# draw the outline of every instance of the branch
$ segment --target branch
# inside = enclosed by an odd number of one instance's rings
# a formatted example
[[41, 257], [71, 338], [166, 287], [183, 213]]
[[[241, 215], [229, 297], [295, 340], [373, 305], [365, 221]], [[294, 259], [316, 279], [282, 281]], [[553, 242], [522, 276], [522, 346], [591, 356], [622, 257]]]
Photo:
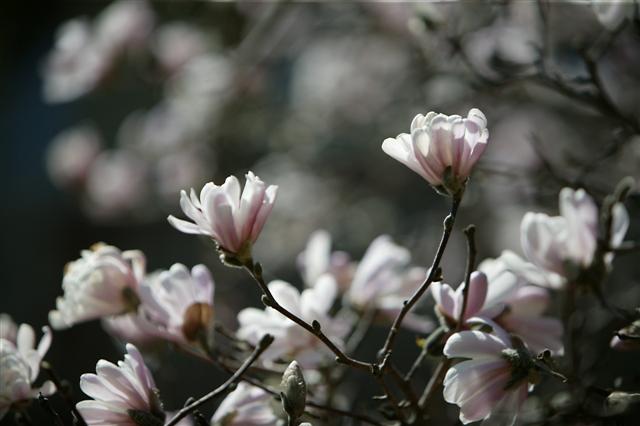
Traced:
[[318, 321], [314, 321], [310, 324], [280, 305], [271, 292], [265, 282], [262, 276], [262, 271], [259, 263], [254, 263], [251, 259], [244, 267], [258, 284], [263, 293], [262, 301], [266, 306], [274, 309], [315, 336], [327, 346], [336, 356], [336, 361], [354, 368], [366, 371], [371, 371], [371, 364], [356, 360], [348, 356], [341, 350], [322, 332], [321, 325]]
[[380, 353], [381, 360], [387, 357], [392, 351], [395, 340], [404, 318], [436, 278], [438, 274], [439, 266], [441, 259], [443, 255], [450, 236], [452, 232], [458, 208], [463, 196], [453, 197], [451, 210], [449, 214], [445, 219], [443, 223], [443, 233], [435, 256], [428, 275], [426, 279], [412, 296], [409, 300], [404, 301], [403, 306], [394, 321], [390, 329], [383, 347]]
[[47, 361], [41, 361], [41, 368], [47, 375], [54, 384], [68, 407], [79, 426], [87, 426], [87, 424], [76, 407], [71, 394], [70, 388], [66, 382], [62, 382], [53, 369], [52, 365]]
[[252, 353], [235, 373], [220, 386], [208, 394], [202, 397], [196, 401], [181, 409], [165, 426], [174, 426], [183, 418], [200, 406], [223, 393], [227, 391], [231, 385], [241, 378], [244, 373], [269, 346], [274, 340], [273, 336], [266, 334], [262, 338]]

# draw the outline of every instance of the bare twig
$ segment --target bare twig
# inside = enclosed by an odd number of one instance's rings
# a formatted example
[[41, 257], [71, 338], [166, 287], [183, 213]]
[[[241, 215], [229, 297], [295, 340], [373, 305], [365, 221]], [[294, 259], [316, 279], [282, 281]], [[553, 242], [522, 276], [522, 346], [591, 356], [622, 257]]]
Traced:
[[174, 426], [183, 418], [191, 412], [207, 402], [227, 391], [231, 385], [238, 381], [245, 372], [268, 347], [273, 341], [273, 336], [266, 334], [262, 338], [252, 353], [235, 373], [220, 386], [211, 392], [185, 407], [180, 410], [165, 426]]
[[452, 204], [450, 213], [445, 219], [443, 225], [443, 234], [427, 277], [418, 289], [411, 297], [410, 299], [405, 301], [402, 308], [395, 319], [390, 329], [383, 347], [379, 354], [382, 360], [388, 356], [392, 351], [398, 332], [405, 317], [420, 298], [425, 292], [438, 275], [439, 266], [450, 236], [452, 232], [455, 219], [462, 197], [461, 195], [452, 199]]
[[262, 276], [262, 273], [260, 265], [250, 260], [245, 266], [245, 268], [258, 284], [263, 294], [263, 303], [267, 306], [274, 309], [315, 336], [327, 346], [336, 356], [336, 361], [354, 368], [366, 371], [371, 371], [371, 364], [356, 360], [348, 356], [334, 343], [323, 333], [320, 322], [314, 321], [311, 325], [279, 304], [269, 289]]
[[46, 361], [42, 361], [40, 366], [54, 384], [59, 393], [62, 397], [75, 419], [75, 420], [79, 426], [87, 426], [87, 424], [77, 409], [69, 388], [68, 384], [63, 382], [54, 371], [52, 365]]
[[39, 393], [38, 400], [39, 402], [43, 407], [52, 417], [55, 425], [58, 426], [64, 426], [64, 424], [60, 416], [51, 405], [48, 399], [41, 393]]

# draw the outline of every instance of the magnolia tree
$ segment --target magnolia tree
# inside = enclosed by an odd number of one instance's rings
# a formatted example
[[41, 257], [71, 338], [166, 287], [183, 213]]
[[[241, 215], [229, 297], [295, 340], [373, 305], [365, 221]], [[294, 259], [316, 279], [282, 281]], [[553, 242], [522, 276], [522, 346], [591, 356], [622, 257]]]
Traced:
[[[421, 177], [424, 195], [433, 189], [450, 212], [438, 221], [439, 240], [427, 241], [434, 253], [432, 260], [418, 259], [386, 233], [374, 239], [358, 262], [345, 252], [334, 250], [330, 233], [321, 229], [312, 233], [302, 253], [286, 261], [298, 268], [300, 287], [275, 277], [257, 255], [262, 232], [279, 213], [271, 211], [286, 193], [247, 170], [244, 185], [233, 175], [220, 184], [200, 181], [198, 168], [210, 157], [197, 145], [153, 145], [158, 149], [172, 152], [141, 160], [101, 151], [98, 135], [90, 128], [77, 129], [58, 140], [48, 159], [53, 177], [67, 186], [80, 183], [90, 202], [83, 205], [100, 218], [130, 204], [136, 195], [116, 190], [120, 182], [135, 191], [145, 184], [147, 168], [155, 165], [153, 158], [186, 155], [170, 167], [185, 168], [182, 181], [197, 188], [161, 186], [155, 190], [178, 200], [182, 214], [168, 216], [168, 224], [178, 232], [211, 241], [207, 255], [246, 276], [243, 285], [260, 295], [263, 307], [246, 307], [236, 312], [237, 328], [217, 316], [221, 302], [214, 293], [228, 284], [215, 278], [207, 266], [175, 263], [160, 271], [148, 271], [144, 252], [97, 242], [65, 266], [62, 289], [36, 347], [36, 334], [30, 324], [17, 325], [7, 313], [0, 316], [0, 417], [30, 425], [30, 402], [37, 399], [50, 424], [160, 426], [186, 425], [237, 426], [266, 425], [419, 425], [481, 422], [486, 425], [545, 424], [605, 425], [631, 418], [640, 395], [636, 372], [598, 386], [586, 375], [580, 347], [591, 338], [580, 323], [580, 300], [593, 300], [599, 315], [606, 315], [615, 325], [601, 351], [632, 351], [640, 349], [640, 311], [615, 306], [607, 295], [606, 283], [616, 266], [615, 256], [635, 252], [638, 243], [625, 239], [631, 220], [625, 204], [635, 190], [632, 177], [609, 183], [608, 195], [572, 181], [557, 193], [557, 213], [525, 212], [520, 220], [519, 252], [506, 249], [496, 258], [483, 258], [476, 245], [476, 225], [482, 218], [471, 209], [462, 224], [457, 213], [476, 182], [473, 173], [491, 142], [489, 122], [480, 104], [462, 116], [431, 112], [414, 116], [407, 132], [382, 140], [382, 151]], [[134, 126], [142, 147], [147, 133], [194, 140], [209, 131], [208, 117], [217, 114], [221, 97], [206, 98], [233, 79], [229, 59], [211, 54], [202, 34], [181, 23], [154, 30], [154, 15], [145, 2], [117, 2], [91, 22], [83, 18], [65, 24], [45, 68], [45, 95], [50, 102], [68, 101], [96, 89], [124, 56], [148, 48], [178, 94], [169, 90], [160, 105]], [[108, 333], [122, 343], [125, 352], [117, 363], [100, 358], [94, 370], [79, 377], [80, 396], [46, 359], [53, 332], [98, 319]], [[159, 347], [169, 347], [228, 376], [204, 395], [192, 395], [178, 410], [169, 410], [154, 379], [158, 364], [147, 361]], [[624, 130], [637, 135], [639, 123], [616, 108], [594, 73], [596, 94], [580, 92], [543, 67], [537, 77], [554, 90], [577, 98], [624, 124]], [[637, 17], [634, 3], [593, 6], [599, 20], [612, 32]], [[454, 261], [456, 272], [442, 263], [452, 235], [463, 234], [467, 253]], [[203, 90], [193, 90], [194, 75], [211, 72], [218, 76]], [[473, 58], [466, 58], [482, 83], [498, 84], [504, 76], [490, 76], [473, 66]], [[402, 334], [416, 339], [409, 348], [399, 344]], [[375, 335], [368, 332], [374, 322], [384, 333]], [[620, 382], [630, 379], [636, 388], [620, 388]], [[86, 175], [102, 169], [94, 184]], [[377, 394], [363, 403], [357, 394]], [[509, 77], [521, 76], [522, 67], [515, 67]], [[416, 16], [435, 18], [424, 10]], [[155, 30], [155, 43], [145, 42]], [[506, 31], [503, 22], [493, 31]], [[461, 283], [448, 278], [457, 273]]]

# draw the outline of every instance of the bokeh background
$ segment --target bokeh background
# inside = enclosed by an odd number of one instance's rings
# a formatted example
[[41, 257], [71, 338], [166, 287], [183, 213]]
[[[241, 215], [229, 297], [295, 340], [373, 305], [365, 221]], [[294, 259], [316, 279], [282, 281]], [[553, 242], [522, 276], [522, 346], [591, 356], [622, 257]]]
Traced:
[[[5, 1], [0, 8], [0, 101], [2, 232], [0, 255], [0, 311], [37, 328], [44, 325], [60, 291], [63, 266], [99, 240], [124, 249], [142, 249], [152, 271], [176, 263], [209, 265], [216, 280], [216, 317], [233, 330], [238, 309], [259, 304], [258, 292], [242, 273], [221, 266], [210, 243], [177, 232], [166, 221], [167, 214], [179, 214], [179, 190], [251, 171], [280, 188], [278, 202], [255, 249], [269, 279], [279, 277], [301, 286], [295, 260], [313, 230], [328, 229], [334, 237], [334, 246], [359, 259], [371, 240], [385, 233], [412, 250], [415, 265], [430, 264], [449, 205], [419, 177], [381, 151], [382, 140], [407, 131], [414, 115], [431, 111], [465, 115], [472, 106], [486, 113], [491, 136], [488, 149], [473, 176], [443, 265], [447, 282], [458, 284], [464, 273], [463, 225], [476, 223], [480, 258], [496, 256], [505, 248], [520, 252], [519, 223], [526, 210], [557, 213], [557, 194], [563, 186], [585, 186], [599, 202], [626, 175], [640, 179], [640, 32], [636, 12], [560, 2], [352, 2], [304, 3], [272, 2], [89, 2], [51, 1], [43, 2]], [[607, 388], [616, 385], [626, 389], [640, 388], [640, 370], [633, 354], [618, 354], [605, 348], [616, 323], [588, 299], [583, 305], [584, 355], [592, 380]], [[98, 358], [120, 359], [120, 348], [95, 321], [56, 334], [48, 358], [62, 376], [76, 385], [80, 374], [93, 371]], [[157, 380], [167, 407], [176, 409], [188, 396], [204, 394], [223, 379], [214, 370], [177, 354], [168, 353], [158, 360]], [[640, 264], [637, 253], [619, 257], [605, 290], [612, 303], [631, 309], [640, 302]], [[640, 199], [636, 192], [626, 203], [633, 221], [627, 239], [640, 239]], [[417, 352], [412, 333], [404, 333], [401, 340], [400, 364], [408, 365]], [[360, 355], [370, 357], [383, 340], [385, 329], [374, 329]], [[121, 15], [100, 31], [100, 23], [118, 7]], [[365, 407], [370, 393], [367, 389], [359, 398]], [[455, 406], [438, 415], [455, 417]], [[34, 408], [34, 419], [47, 423]]]

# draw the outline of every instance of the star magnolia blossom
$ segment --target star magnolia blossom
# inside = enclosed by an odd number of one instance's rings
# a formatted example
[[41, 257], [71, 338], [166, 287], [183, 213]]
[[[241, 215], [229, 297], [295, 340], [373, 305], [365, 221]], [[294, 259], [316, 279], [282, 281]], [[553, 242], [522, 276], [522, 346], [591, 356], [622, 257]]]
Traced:
[[35, 334], [33, 328], [26, 324], [21, 324], [15, 337], [15, 342], [0, 337], [0, 420], [5, 415], [13, 403], [38, 397], [39, 393], [48, 396], [55, 392], [55, 386], [51, 381], [47, 381], [38, 388], [31, 388], [38, 376], [41, 362], [50, 346], [52, 337], [49, 327], [43, 327], [43, 336], [35, 349]]
[[203, 265], [195, 265], [190, 272], [183, 264], [175, 264], [167, 271], [163, 271], [145, 280], [141, 285], [139, 291], [141, 301], [140, 314], [141, 328], [151, 335], [155, 334], [166, 339], [181, 343], [191, 343], [203, 338], [205, 343], [213, 322], [213, 305], [214, 283], [207, 267]]
[[457, 363], [447, 371], [443, 384], [444, 388], [443, 393], [445, 401], [458, 405], [460, 409], [459, 419], [464, 424], [489, 418], [499, 420], [499, 424], [514, 425], [519, 409], [527, 396], [529, 388], [529, 379], [535, 380], [534, 365], [530, 355], [522, 348], [515, 347], [507, 334], [496, 325], [493, 327], [495, 335], [477, 331], [464, 331], [453, 334], [446, 342], [443, 352], [448, 358], [463, 358], [468, 360]]
[[[563, 326], [558, 319], [542, 316], [549, 303], [548, 290], [527, 284], [507, 269], [506, 265], [499, 259], [485, 261], [478, 267], [482, 270], [472, 273], [467, 305], [463, 319], [471, 323], [478, 319], [491, 319], [508, 331], [520, 337], [529, 348], [536, 353], [548, 349], [557, 354], [561, 354], [563, 350], [562, 340]], [[436, 303], [437, 311], [442, 314], [450, 325], [455, 325], [460, 317], [463, 301], [463, 283], [455, 291], [447, 284], [437, 282], [431, 284], [431, 291]]]
[[165, 416], [158, 398], [154, 380], [137, 348], [131, 344], [126, 344], [127, 353], [124, 357], [124, 361], [119, 361], [117, 366], [105, 360], [99, 360], [96, 366], [96, 374], [83, 374], [80, 379], [80, 387], [84, 393], [94, 399], [79, 402], [76, 407], [88, 425], [113, 426], [134, 426], [138, 425], [131, 416], [150, 416], [160, 421], [164, 421]]
[[487, 119], [479, 109], [470, 109], [466, 119], [456, 115], [449, 116], [433, 112], [429, 112], [426, 116], [420, 114], [415, 117], [411, 123], [410, 134], [402, 133], [396, 138], [388, 138], [382, 143], [382, 148], [385, 153], [404, 164], [429, 182], [436, 190], [453, 195], [458, 195], [462, 189], [474, 166], [486, 148], [488, 140]]
[[248, 384], [244, 382], [240, 382], [234, 391], [230, 393], [220, 404], [214, 414], [211, 420], [212, 426], [276, 426], [278, 419], [270, 405], [273, 400], [272, 396], [265, 391], [257, 387]]
[[0, 339], [4, 339], [10, 341], [15, 344], [16, 340], [18, 327], [17, 326], [11, 317], [11, 316], [3, 312], [0, 316]]
[[[261, 360], [271, 361], [284, 357], [295, 358], [302, 367], [309, 368], [316, 366], [324, 360], [329, 359], [331, 354], [325, 346], [314, 336], [272, 308], [266, 306], [265, 310], [254, 308], [243, 309], [238, 315], [239, 327], [237, 334], [239, 338], [246, 340], [256, 345], [265, 333], [275, 336], [275, 340], [263, 354]], [[348, 330], [346, 326], [340, 319], [329, 317], [329, 311], [335, 300], [337, 293], [337, 285], [331, 275], [324, 275], [318, 280], [313, 288], [306, 289], [301, 293], [290, 284], [283, 281], [273, 281], [267, 285], [275, 299], [288, 310], [309, 323], [315, 320], [321, 324], [323, 332], [335, 343], [340, 346], [343, 338]]]
[[312, 287], [321, 275], [327, 273], [331, 274], [336, 280], [341, 289], [345, 289], [349, 284], [353, 278], [354, 268], [348, 253], [340, 251], [331, 252], [331, 236], [327, 231], [319, 230], [312, 233], [303, 252], [299, 255], [297, 260], [300, 271], [306, 285]]
[[239, 181], [233, 176], [228, 177], [223, 184], [219, 186], [209, 182], [202, 189], [198, 198], [193, 188], [188, 196], [185, 190], [181, 192], [180, 204], [183, 211], [194, 223], [168, 216], [168, 220], [175, 228], [184, 233], [208, 235], [217, 241], [223, 251], [233, 254], [241, 260], [246, 257], [250, 257], [251, 246], [257, 239], [275, 202], [277, 191], [277, 186], [266, 186], [260, 179], [249, 171], [246, 176], [246, 183], [242, 194]]
[[[524, 217], [521, 224], [521, 243], [526, 257], [534, 265], [546, 272], [546, 276], [541, 276], [537, 284], [547, 284], [558, 287], [562, 286], [567, 279], [574, 278], [575, 268], [586, 269], [592, 264], [597, 247], [598, 237], [598, 222], [599, 214], [597, 206], [593, 200], [583, 189], [575, 190], [565, 187], [560, 193], [559, 202], [560, 216], [551, 217], [543, 213], [527, 213]], [[610, 246], [616, 248], [623, 240], [629, 225], [629, 217], [627, 211], [621, 203], [616, 203], [613, 208], [612, 232]], [[606, 257], [607, 264], [611, 262], [612, 257], [609, 253]]]
[[[376, 238], [369, 246], [357, 268], [346, 296], [351, 304], [361, 309], [374, 308], [378, 310], [387, 317], [394, 318], [402, 306], [404, 300], [410, 297], [426, 278], [426, 272], [424, 268], [415, 267], [409, 268], [411, 256], [407, 249], [394, 243], [389, 236], [385, 235]], [[427, 332], [433, 328], [432, 321], [409, 312], [403, 325], [422, 332]]]
[[101, 244], [96, 244], [89, 250], [83, 250], [81, 258], [67, 265], [63, 281], [64, 296], [57, 299], [56, 304], [57, 309], [49, 312], [49, 320], [54, 329], [62, 329], [67, 328], [77, 323], [112, 315], [117, 315], [135, 310], [138, 304], [137, 289], [144, 276], [145, 270], [145, 259], [143, 253], [134, 250], [121, 252], [117, 247]]

